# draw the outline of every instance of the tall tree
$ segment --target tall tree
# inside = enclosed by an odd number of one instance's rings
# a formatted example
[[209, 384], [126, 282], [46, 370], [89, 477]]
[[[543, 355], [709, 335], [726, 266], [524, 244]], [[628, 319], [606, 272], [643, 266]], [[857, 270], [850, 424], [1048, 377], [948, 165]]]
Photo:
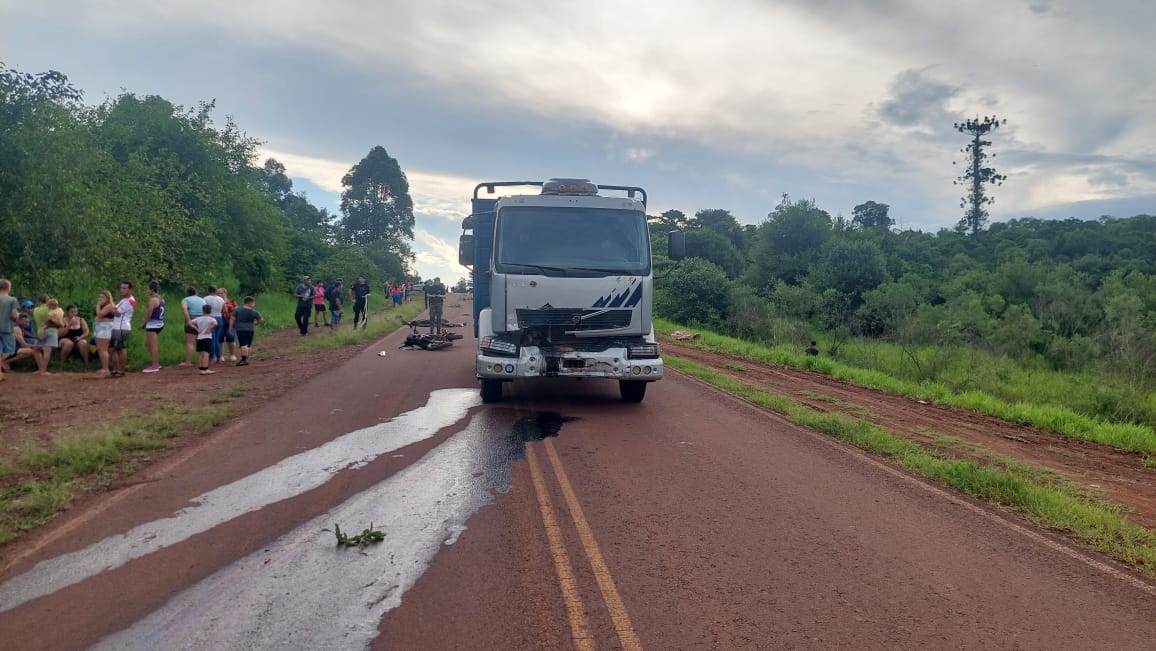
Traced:
[[855, 227], [865, 230], [888, 230], [895, 223], [888, 214], [890, 205], [873, 201], [868, 201], [853, 208], [851, 224]]
[[[966, 208], [967, 212], [957, 225], [957, 230], [975, 235], [985, 226], [988, 215], [986, 206], [994, 203], [994, 198], [986, 194], [985, 185], [992, 184], [1001, 185], [1007, 176], [999, 174], [994, 168], [985, 165], [989, 155], [984, 151], [985, 147], [991, 146], [992, 142], [983, 138], [991, 131], [1006, 123], [1006, 119], [1001, 121], [994, 116], [985, 116], [981, 121], [978, 117], [953, 125], [958, 132], [972, 135], [972, 140], [961, 152], [967, 154], [966, 169], [953, 183], [967, 187], [967, 194], [961, 198], [960, 208]], [[995, 158], [994, 153], [989, 156]]]
[[392, 158], [382, 146], [376, 146], [344, 176], [341, 209], [344, 214], [343, 226], [346, 237], [350, 243], [366, 245], [384, 243], [387, 250], [404, 255], [410, 251], [406, 240], [412, 240], [415, 223], [408, 182], [396, 159]]

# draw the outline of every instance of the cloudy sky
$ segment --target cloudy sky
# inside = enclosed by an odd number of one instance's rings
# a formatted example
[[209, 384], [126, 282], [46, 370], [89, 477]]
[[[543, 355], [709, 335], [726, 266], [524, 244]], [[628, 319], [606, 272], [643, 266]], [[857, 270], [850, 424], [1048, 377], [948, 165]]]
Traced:
[[417, 272], [453, 281], [466, 274], [456, 263], [456, 241], [474, 183], [574, 176], [648, 189], [651, 215], [673, 207], [689, 214], [705, 208], [727, 208], [743, 223], [760, 223], [784, 192], [849, 217], [853, 206], [868, 200], [887, 203], [901, 228], [931, 231], [953, 226], [962, 215], [952, 162], [966, 142], [951, 123], [993, 113], [1009, 122], [993, 135], [996, 168], [1009, 176], [991, 209], [993, 221], [1023, 216], [1092, 218], [1156, 212], [1156, 4], [1150, 0], [1013, 0], [1001, 3], [948, 0], [595, 0], [562, 2], [413, 0], [200, 0], [188, 3], [132, 0], [0, 0], [0, 61], [24, 72], [60, 70], [95, 104], [124, 90], [161, 96], [187, 106], [215, 98], [220, 122], [228, 114], [282, 164], [315, 204], [337, 208], [341, 176], [375, 145], [383, 145], [408, 175], [417, 213]]

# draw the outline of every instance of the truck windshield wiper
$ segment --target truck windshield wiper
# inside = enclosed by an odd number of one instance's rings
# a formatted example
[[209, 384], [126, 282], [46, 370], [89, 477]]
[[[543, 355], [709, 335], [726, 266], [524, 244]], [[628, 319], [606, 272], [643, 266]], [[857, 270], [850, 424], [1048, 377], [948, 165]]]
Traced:
[[505, 263], [505, 266], [523, 268], [526, 270], [536, 270], [544, 275], [549, 275], [548, 271], [559, 275], [564, 275], [569, 270], [561, 267], [524, 263]]

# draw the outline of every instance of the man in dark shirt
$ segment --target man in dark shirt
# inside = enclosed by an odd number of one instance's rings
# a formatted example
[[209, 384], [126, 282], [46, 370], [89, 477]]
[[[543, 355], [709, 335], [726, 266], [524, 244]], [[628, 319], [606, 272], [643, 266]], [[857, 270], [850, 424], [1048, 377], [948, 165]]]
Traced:
[[446, 292], [446, 288], [441, 282], [439, 277], [435, 277], [433, 283], [425, 285], [425, 291], [429, 309], [430, 330], [431, 334], [440, 332], [442, 320], [444, 299]]
[[341, 320], [345, 294], [343, 281], [338, 278], [330, 289], [328, 295], [329, 306], [331, 317], [331, 326], [334, 331], [337, 330]]
[[360, 322], [363, 328], [367, 327], [368, 310], [367, 309], [367, 296], [371, 293], [371, 289], [364, 276], [359, 276], [356, 284], [351, 288], [354, 296], [354, 309], [353, 327], [355, 330]]
[[306, 275], [296, 289], [294, 295], [298, 299], [298, 303], [295, 313], [295, 320], [302, 336], [307, 335], [308, 331], [309, 321], [313, 308], [313, 303], [314, 287], [311, 282], [310, 276]]

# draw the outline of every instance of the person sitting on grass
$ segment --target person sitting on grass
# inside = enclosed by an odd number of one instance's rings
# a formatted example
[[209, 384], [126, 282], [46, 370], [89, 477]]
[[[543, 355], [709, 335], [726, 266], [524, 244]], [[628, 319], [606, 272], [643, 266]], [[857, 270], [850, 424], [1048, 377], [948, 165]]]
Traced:
[[74, 353], [80, 356], [87, 368], [90, 356], [88, 341], [90, 331], [88, 321], [79, 315], [79, 307], [75, 304], [71, 304], [66, 307], [65, 314], [65, 331], [59, 338], [61, 365]]
[[198, 367], [201, 375], [206, 375], [216, 373], [209, 368], [213, 342], [213, 333], [218, 324], [216, 317], [212, 316], [212, 306], [206, 303], [202, 308], [202, 315], [189, 321], [187, 325], [197, 330], [196, 343], [196, 349], [198, 353]]

